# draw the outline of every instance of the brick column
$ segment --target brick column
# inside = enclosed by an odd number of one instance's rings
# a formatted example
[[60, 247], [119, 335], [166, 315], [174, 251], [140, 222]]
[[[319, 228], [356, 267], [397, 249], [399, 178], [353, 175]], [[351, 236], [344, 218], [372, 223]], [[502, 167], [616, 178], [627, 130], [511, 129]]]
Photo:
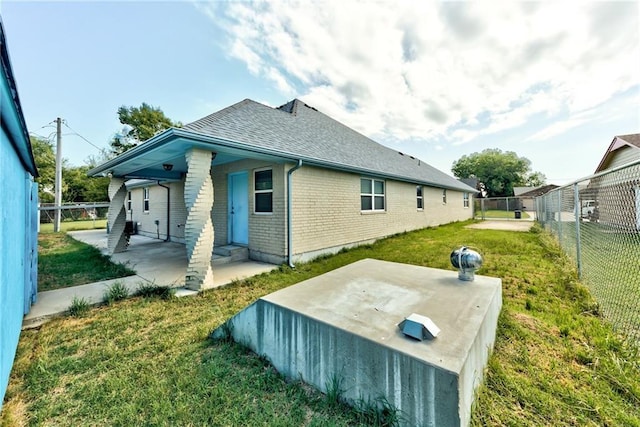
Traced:
[[127, 192], [124, 182], [124, 179], [111, 177], [108, 190], [110, 201], [108, 212], [109, 233], [108, 236], [108, 251], [112, 254], [125, 251], [127, 247], [125, 232], [126, 215], [124, 203]]
[[185, 237], [188, 260], [188, 265], [185, 283], [186, 287], [195, 290], [201, 290], [213, 287], [213, 272], [211, 263], [214, 239], [214, 230], [211, 215], [214, 200], [213, 185], [211, 174], [212, 152], [193, 148], [186, 153], [188, 168], [185, 184], [184, 195], [185, 204], [187, 211], [187, 219], [185, 227]]

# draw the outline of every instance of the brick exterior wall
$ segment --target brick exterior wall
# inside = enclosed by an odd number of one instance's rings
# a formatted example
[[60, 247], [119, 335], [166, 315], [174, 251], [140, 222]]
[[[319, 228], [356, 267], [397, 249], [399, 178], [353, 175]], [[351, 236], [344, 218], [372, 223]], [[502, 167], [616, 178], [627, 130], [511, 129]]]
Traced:
[[325, 252], [334, 252], [343, 247], [366, 242], [401, 232], [472, 218], [473, 214], [473, 202], [471, 197], [468, 209], [463, 206], [463, 192], [447, 190], [447, 204], [442, 202], [442, 189], [423, 186], [423, 209], [418, 211], [416, 200], [416, 185], [392, 180], [385, 180], [385, 196], [386, 210], [382, 212], [362, 212], [360, 208], [360, 183], [361, 175], [328, 170], [308, 166], [304, 166], [293, 173], [293, 245], [294, 259], [305, 260]]
[[[131, 193], [131, 211], [126, 212], [126, 217], [127, 221], [133, 221], [138, 224], [138, 233], [148, 237], [157, 238], [159, 228], [160, 239], [165, 240], [167, 237], [167, 190], [153, 183], [148, 184], [149, 192], [149, 212], [143, 212], [143, 187], [137, 187], [130, 189]], [[169, 232], [171, 240], [177, 242], [184, 243], [184, 229], [186, 221], [187, 213], [184, 201], [184, 180], [180, 182], [162, 183], [170, 188], [170, 228]], [[159, 221], [158, 229], [155, 224], [155, 220]], [[125, 196], [125, 208], [127, 205], [127, 199]]]
[[[368, 242], [397, 233], [473, 218], [473, 200], [471, 196], [468, 209], [463, 206], [463, 193], [447, 189], [447, 204], [442, 203], [442, 189], [423, 186], [423, 210], [418, 210], [416, 204], [416, 185], [385, 179], [385, 194], [386, 210], [382, 212], [360, 212], [360, 178], [364, 176], [308, 166], [304, 166], [293, 173], [293, 241], [294, 261], [307, 260], [324, 253], [336, 252], [341, 248]], [[228, 245], [228, 174], [243, 171], [248, 172], [249, 216], [249, 252], [252, 259], [275, 263], [285, 262], [287, 257], [286, 200], [287, 171], [293, 166], [250, 160], [244, 160], [213, 167], [212, 172], [214, 191], [214, 202], [212, 213], [214, 228], [214, 246]], [[149, 187], [150, 208], [148, 213], [143, 213], [143, 191], [141, 187], [132, 189], [132, 212], [127, 212], [127, 220], [138, 222], [138, 233], [150, 237], [158, 237], [154, 220], [159, 219], [160, 239], [166, 239], [166, 189], [151, 183]], [[254, 170], [271, 168], [273, 172], [273, 214], [254, 214]], [[186, 221], [186, 210], [183, 197], [184, 185], [184, 181], [165, 184], [171, 187], [170, 236], [173, 241], [184, 242], [184, 225]]]

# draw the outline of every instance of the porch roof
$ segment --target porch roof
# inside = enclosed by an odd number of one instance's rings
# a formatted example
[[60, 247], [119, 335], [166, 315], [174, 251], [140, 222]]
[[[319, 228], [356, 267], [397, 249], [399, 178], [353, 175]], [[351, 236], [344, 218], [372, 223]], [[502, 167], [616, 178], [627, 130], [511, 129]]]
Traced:
[[[191, 147], [203, 148], [217, 153], [212, 164], [216, 165], [246, 158], [271, 160], [277, 162], [296, 162], [301, 159], [304, 164], [425, 185], [471, 192], [476, 190], [416, 158], [381, 145], [296, 99], [278, 108], [274, 108], [247, 99], [187, 125], [180, 129], [173, 128], [163, 132], [131, 150], [88, 172], [92, 176], [110, 172], [114, 175], [127, 178], [178, 179], [181, 173], [186, 171], [185, 151]], [[172, 164], [172, 171], [163, 170], [162, 164]]]

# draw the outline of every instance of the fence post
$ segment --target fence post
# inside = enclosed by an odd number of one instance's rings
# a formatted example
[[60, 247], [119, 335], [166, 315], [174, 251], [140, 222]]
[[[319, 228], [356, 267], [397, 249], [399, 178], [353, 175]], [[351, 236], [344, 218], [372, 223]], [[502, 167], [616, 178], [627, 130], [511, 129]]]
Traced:
[[557, 192], [558, 205], [557, 203], [558, 211], [558, 219], [557, 224], [558, 236], [561, 247], [562, 247], [562, 194], [563, 190], [559, 189]]
[[485, 220], [485, 200], [483, 197], [481, 200], [481, 216], [482, 220]]
[[575, 214], [576, 234], [576, 256], [578, 275], [579, 279], [582, 279], [582, 274], [581, 251], [581, 228], [580, 224], [581, 220], [581, 210], [580, 205], [578, 184], [577, 181], [574, 185], [574, 210]]

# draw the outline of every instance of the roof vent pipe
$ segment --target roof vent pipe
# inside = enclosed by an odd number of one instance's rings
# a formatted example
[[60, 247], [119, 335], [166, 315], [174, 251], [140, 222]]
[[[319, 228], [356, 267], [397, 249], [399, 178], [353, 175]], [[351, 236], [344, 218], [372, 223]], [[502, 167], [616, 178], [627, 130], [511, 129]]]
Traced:
[[287, 253], [288, 264], [291, 268], [295, 268], [295, 266], [292, 259], [293, 253], [292, 243], [293, 239], [292, 224], [292, 175], [295, 171], [301, 167], [303, 163], [301, 159], [299, 159], [298, 164], [289, 170], [287, 174], [287, 249], [288, 255]]

